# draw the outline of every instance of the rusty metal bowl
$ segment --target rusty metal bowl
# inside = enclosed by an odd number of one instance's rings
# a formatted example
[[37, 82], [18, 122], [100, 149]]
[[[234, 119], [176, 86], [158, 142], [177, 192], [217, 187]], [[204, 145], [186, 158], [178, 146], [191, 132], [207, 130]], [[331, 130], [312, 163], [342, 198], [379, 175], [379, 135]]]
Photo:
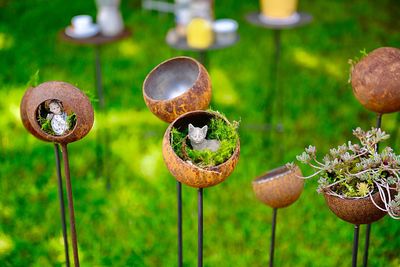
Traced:
[[283, 208], [288, 206], [294, 203], [298, 199], [302, 192], [304, 185], [304, 180], [298, 177], [302, 176], [301, 170], [296, 165], [295, 169], [288, 169], [285, 165], [280, 167], [272, 170], [256, 178], [252, 183], [253, 189], [257, 198], [264, 203], [269, 206], [273, 208]]
[[[26, 129], [36, 137], [44, 141], [65, 144], [76, 141], [86, 136], [92, 127], [94, 120], [94, 113], [89, 98], [77, 88], [66, 82], [52, 81], [43, 83], [35, 87], [30, 87], [25, 93], [21, 101], [20, 108], [21, 119]], [[76, 114], [76, 122], [73, 128], [63, 135], [53, 135], [45, 132], [41, 127], [38, 121], [38, 110], [45, 102], [51, 100], [57, 100], [62, 103], [64, 111], [69, 114], [74, 113]]]
[[[378, 220], [385, 216], [387, 213], [379, 209], [373, 204], [369, 196], [364, 198], [354, 199], [356, 198], [340, 198], [336, 196], [330, 195], [324, 191], [324, 196], [327, 204], [330, 210], [337, 216], [343, 220], [356, 225], [363, 224], [369, 224]], [[382, 207], [384, 206], [378, 191], [372, 196], [376, 204]]]
[[143, 94], [145, 102], [151, 112], [161, 119], [167, 122], [171, 122], [181, 115], [190, 111], [207, 109], [211, 100], [211, 85], [210, 78], [205, 68], [197, 61], [189, 57], [176, 57], [163, 62], [154, 68], [147, 76], [143, 84]]
[[352, 76], [351, 81], [353, 89], [353, 92], [358, 101], [366, 108], [372, 111], [382, 114], [400, 111], [400, 49], [389, 47], [382, 47], [373, 51], [355, 65], [351, 75]]
[[177, 128], [178, 130], [187, 128], [190, 123], [197, 127], [198, 127], [208, 124], [212, 118], [217, 117], [224, 119], [229, 124], [230, 122], [226, 120], [226, 118], [215, 112], [197, 110], [182, 115], [169, 125], [165, 133], [163, 140], [163, 155], [164, 161], [171, 174], [180, 182], [192, 187], [199, 188], [203, 188], [216, 185], [224, 181], [233, 171], [238, 161], [240, 152], [240, 143], [238, 139], [236, 148], [231, 157], [223, 163], [219, 165], [205, 169], [196, 166], [181, 159], [174, 151], [171, 145], [171, 131], [173, 127]]

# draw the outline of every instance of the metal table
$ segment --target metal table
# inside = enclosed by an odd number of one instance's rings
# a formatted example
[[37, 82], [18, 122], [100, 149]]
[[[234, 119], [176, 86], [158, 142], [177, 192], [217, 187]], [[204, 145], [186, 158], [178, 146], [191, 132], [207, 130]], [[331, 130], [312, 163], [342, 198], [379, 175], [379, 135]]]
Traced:
[[[74, 38], [66, 34], [64, 30], [60, 31], [59, 36], [61, 40], [74, 44], [78, 45], [93, 46], [95, 51], [95, 76], [97, 93], [99, 101], [98, 106], [101, 112], [105, 112], [105, 101], [104, 96], [102, 79], [101, 62], [101, 47], [106, 44], [113, 43], [127, 38], [131, 36], [132, 32], [129, 28], [125, 28], [120, 34], [111, 37], [105, 36], [100, 33], [94, 36], [86, 38]], [[104, 165], [106, 155], [110, 154], [109, 153], [109, 138], [107, 130], [103, 132], [99, 131], [98, 140], [97, 152], [96, 152], [98, 159], [98, 169], [99, 175], [106, 175], [106, 185], [107, 189], [110, 189], [111, 185], [111, 181], [109, 175], [106, 174], [107, 170]], [[104, 149], [99, 145], [100, 144], [104, 144]]]
[[99, 106], [100, 110], [104, 110], [105, 106], [105, 102], [104, 97], [102, 80], [101, 63], [101, 46], [109, 43], [113, 43], [121, 40], [130, 37], [132, 33], [129, 28], [125, 28], [121, 33], [115, 36], [109, 37], [105, 36], [100, 33], [94, 36], [87, 38], [74, 38], [67, 35], [64, 30], [60, 31], [59, 35], [61, 40], [71, 43], [79, 45], [83, 45], [94, 46], [95, 52], [95, 73], [96, 85], [99, 101]]
[[[278, 72], [279, 67], [281, 48], [281, 31], [287, 29], [292, 29], [301, 27], [306, 25], [310, 23], [313, 19], [311, 15], [307, 13], [301, 12], [298, 13], [299, 16], [297, 20], [288, 21], [282, 20], [272, 20], [268, 21], [262, 19], [261, 13], [257, 12], [253, 12], [246, 15], [246, 19], [250, 24], [268, 29], [273, 30], [274, 56], [274, 61], [271, 65], [271, 69], [272, 87], [273, 89], [267, 99], [272, 99], [273, 94], [279, 92], [278, 96], [279, 98], [277, 102], [278, 115], [282, 121], [283, 113], [283, 109], [282, 104], [284, 98], [283, 91], [278, 89], [279, 71]], [[278, 122], [277, 129], [278, 132], [283, 132], [283, 125]], [[272, 115], [267, 115], [267, 124], [271, 126]]]
[[[281, 41], [281, 31], [285, 29], [291, 29], [300, 27], [306, 25], [312, 21], [312, 16], [306, 13], [300, 12], [298, 20], [285, 22], [284, 20], [280, 21], [271, 21], [270, 23], [267, 21], [262, 19], [260, 12], [253, 12], [246, 15], [246, 20], [253, 25], [273, 30], [274, 36], [273, 40], [274, 42], [274, 61], [271, 67], [272, 86], [273, 90], [271, 93], [271, 97], [266, 98], [269, 99], [271, 98], [274, 92], [276, 92], [279, 98], [278, 101], [278, 112], [279, 120], [282, 121], [283, 115], [283, 109], [282, 104], [284, 98], [282, 89], [278, 91], [278, 79], [279, 75], [278, 68], [280, 59]], [[277, 209], [273, 209], [272, 224], [272, 229], [270, 245], [270, 257], [269, 266], [272, 267], [274, 262], [275, 234], [277, 213]], [[283, 126], [280, 121], [277, 126], [277, 131], [283, 133]], [[280, 161], [283, 157], [283, 147], [279, 151], [280, 157]], [[273, 116], [267, 116], [267, 119], [271, 119]]]

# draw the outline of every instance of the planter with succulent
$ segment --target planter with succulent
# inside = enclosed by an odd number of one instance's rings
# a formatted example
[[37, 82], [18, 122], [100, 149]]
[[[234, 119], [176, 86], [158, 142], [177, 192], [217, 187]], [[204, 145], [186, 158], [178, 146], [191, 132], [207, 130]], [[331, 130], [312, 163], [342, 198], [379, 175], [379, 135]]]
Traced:
[[[351, 141], [336, 148], [330, 149], [329, 154], [325, 155], [321, 162], [316, 156], [316, 148], [310, 145], [301, 155], [297, 156], [297, 160], [312, 167], [316, 172], [308, 177], [301, 178], [309, 178], [319, 176], [319, 186], [317, 191], [324, 194], [327, 203], [330, 209], [339, 217], [344, 220], [354, 224], [368, 224], [381, 218], [387, 213], [394, 219], [400, 219], [400, 156], [396, 155], [390, 147], [385, 147], [381, 152], [377, 151], [377, 144], [381, 141], [388, 139], [390, 136], [378, 128], [373, 128], [369, 131], [363, 131], [360, 127], [352, 132], [359, 140], [361, 144], [352, 144]], [[291, 162], [288, 167], [294, 166]]]

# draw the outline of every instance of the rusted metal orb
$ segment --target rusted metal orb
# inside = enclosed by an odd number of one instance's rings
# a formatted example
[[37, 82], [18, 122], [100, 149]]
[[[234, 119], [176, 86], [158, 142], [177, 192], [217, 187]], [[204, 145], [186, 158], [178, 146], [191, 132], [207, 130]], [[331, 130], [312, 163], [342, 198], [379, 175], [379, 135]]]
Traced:
[[296, 165], [295, 169], [289, 169], [285, 166], [283, 166], [272, 170], [256, 178], [252, 183], [253, 189], [257, 198], [264, 203], [269, 206], [273, 208], [283, 208], [289, 206], [297, 200], [301, 194], [304, 186], [304, 180], [298, 177], [302, 177], [301, 171]]
[[203, 126], [209, 123], [212, 118], [217, 117], [224, 119], [229, 124], [230, 122], [220, 115], [218, 113], [198, 110], [196, 111], [189, 112], [179, 117], [173, 122], [169, 126], [166, 131], [163, 140], [163, 158], [171, 174], [180, 182], [192, 187], [199, 188], [203, 188], [216, 185], [224, 181], [233, 171], [238, 161], [240, 152], [240, 143], [238, 139], [236, 148], [232, 155], [228, 160], [221, 164], [207, 169], [200, 168], [181, 159], [174, 151], [171, 145], [171, 131], [174, 126], [177, 130], [186, 129], [190, 123], [197, 127]]
[[75, 87], [68, 83], [56, 81], [52, 81], [43, 83], [36, 87], [30, 87], [25, 93], [22, 99], [20, 107], [20, 111], [22, 122], [26, 129], [36, 137], [44, 141], [66, 144], [76, 141], [86, 136], [92, 127], [94, 119], [93, 109], [87, 96]]
[[388, 47], [383, 47], [375, 50], [370, 53], [358, 63], [355, 66], [351, 74], [351, 81], [354, 93], [359, 102], [366, 108], [372, 111], [382, 114], [400, 111], [400, 49]]
[[143, 94], [146, 104], [153, 114], [167, 122], [171, 122], [181, 115], [190, 111], [207, 109], [211, 100], [211, 85], [210, 78], [206, 70], [200, 63], [193, 59], [188, 57], [176, 57], [163, 62], [153, 69], [147, 76], [143, 85]]
[[[345, 198], [341, 198], [324, 193], [324, 196], [327, 204], [331, 211], [343, 220], [356, 225], [363, 224], [369, 224], [378, 220], [385, 216], [386, 212], [378, 209], [371, 201], [369, 196], [364, 198], [359, 199]], [[385, 207], [378, 192], [372, 196], [376, 204], [381, 207]]]

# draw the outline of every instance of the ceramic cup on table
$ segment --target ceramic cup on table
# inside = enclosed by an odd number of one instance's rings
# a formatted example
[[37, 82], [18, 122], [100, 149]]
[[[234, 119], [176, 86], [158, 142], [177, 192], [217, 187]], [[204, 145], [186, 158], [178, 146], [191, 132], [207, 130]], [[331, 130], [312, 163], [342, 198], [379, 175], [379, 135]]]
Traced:
[[231, 19], [217, 19], [213, 24], [213, 30], [215, 33], [216, 43], [219, 44], [230, 44], [236, 41], [237, 35], [238, 24], [235, 20]]
[[78, 16], [74, 16], [71, 20], [71, 23], [73, 27], [74, 32], [77, 34], [81, 34], [85, 33], [93, 27], [93, 21], [91, 16], [89, 15], [76, 15]]

